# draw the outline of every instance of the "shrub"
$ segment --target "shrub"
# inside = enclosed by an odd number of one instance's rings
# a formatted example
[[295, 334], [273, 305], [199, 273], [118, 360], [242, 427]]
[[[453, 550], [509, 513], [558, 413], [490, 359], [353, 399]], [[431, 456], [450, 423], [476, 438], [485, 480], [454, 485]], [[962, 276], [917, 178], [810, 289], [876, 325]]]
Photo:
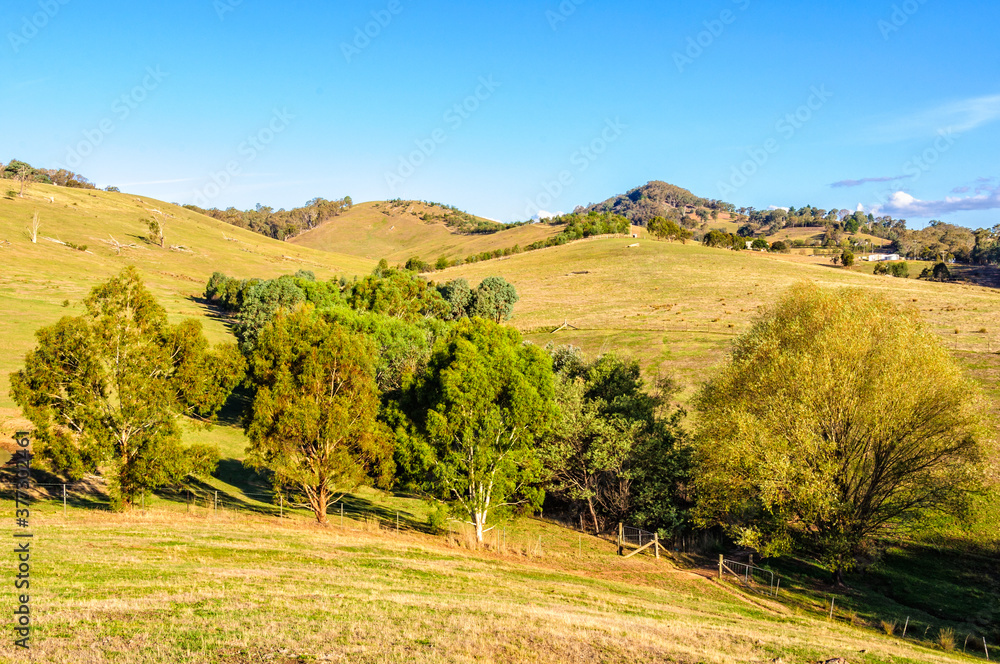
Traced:
[[889, 621], [881, 620], [880, 623], [882, 628], [885, 633], [890, 636], [894, 635], [898, 623], [894, 620]]
[[954, 630], [950, 628], [943, 628], [938, 631], [937, 641], [938, 645], [944, 650], [949, 652], [953, 650], [955, 645]]

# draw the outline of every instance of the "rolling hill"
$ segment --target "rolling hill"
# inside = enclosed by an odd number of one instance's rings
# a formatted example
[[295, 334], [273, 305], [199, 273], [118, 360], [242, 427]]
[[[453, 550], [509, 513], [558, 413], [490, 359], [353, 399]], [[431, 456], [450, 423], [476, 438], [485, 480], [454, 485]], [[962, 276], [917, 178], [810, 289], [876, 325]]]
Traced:
[[[522, 247], [557, 234], [561, 227], [544, 224], [530, 224], [517, 226], [491, 233], [463, 233], [446, 224], [443, 218], [451, 212], [443, 207], [418, 202], [408, 201], [401, 205], [394, 202], [372, 202], [357, 204], [337, 217], [290, 240], [292, 244], [319, 250], [339, 252], [375, 260], [384, 258], [391, 262], [403, 262], [415, 256], [432, 263], [442, 255], [452, 260], [489, 250], [509, 248], [518, 245]], [[475, 217], [486, 225], [496, 225], [496, 222]]]
[[[50, 558], [69, 570], [43, 560], [37, 567], [47, 590], [39, 596], [41, 654], [53, 661], [116, 661], [126, 651], [134, 662], [179, 661], [443, 661], [456, 652], [467, 660], [622, 661], [651, 658], [676, 661], [811, 661], [835, 655], [866, 663], [959, 661], [959, 656], [932, 649], [932, 638], [903, 640], [878, 634], [879, 620], [913, 617], [929, 628], [990, 629], [998, 610], [994, 576], [981, 570], [995, 559], [949, 557], [949, 576], [921, 568], [946, 554], [899, 548], [877, 574], [896, 590], [884, 594], [869, 581], [839, 596], [833, 623], [826, 618], [830, 588], [793, 566], [783, 571], [783, 598], [773, 603], [715, 583], [661, 560], [616, 557], [613, 544], [541, 520], [520, 519], [495, 532], [488, 550], [472, 551], [459, 526], [446, 537], [426, 533], [428, 506], [423, 500], [367, 490], [347, 498], [352, 511], [345, 526], [311, 527], [306, 514], [285, 508], [283, 521], [241, 467], [247, 441], [233, 416], [211, 429], [185, 428], [185, 439], [218, 445], [223, 455], [220, 471], [200, 485], [241, 509], [217, 511], [166, 495], [150, 498], [149, 510], [123, 516], [94, 510], [95, 496], [75, 498], [64, 518], [61, 503], [42, 503], [34, 511]], [[501, 275], [515, 284], [521, 297], [511, 323], [535, 343], [576, 344], [591, 353], [615, 351], [638, 357], [648, 377], [671, 372], [683, 382], [685, 403], [757, 312], [797, 281], [879, 290], [901, 305], [915, 309], [1000, 404], [1000, 291], [969, 285], [879, 277], [808, 256], [743, 252], [652, 240], [641, 233], [640, 239], [595, 238], [441, 271], [434, 280]], [[495, 242], [559, 228], [533, 224], [482, 236], [463, 236], [410, 212], [367, 203], [342, 231], [341, 255], [300, 243], [281, 243], [172, 205], [128, 195], [32, 185], [26, 198], [0, 198], [0, 254], [6, 257], [0, 288], [5, 316], [0, 323], [0, 435], [7, 436], [22, 422], [8, 395], [9, 373], [19, 367], [38, 327], [79, 311], [79, 302], [91, 286], [134, 263], [172, 318], [198, 316], [213, 342], [232, 338], [222, 321], [200, 299], [206, 279], [216, 269], [240, 277], [270, 277], [308, 268], [322, 278], [367, 273], [375, 264], [362, 250], [376, 239], [401, 259], [452, 243]], [[985, 495], [973, 521], [941, 526], [946, 534], [994, 542], [1000, 505]], [[155, 215], [166, 224], [166, 249], [149, 243], [142, 220]], [[35, 244], [25, 231], [36, 211], [42, 224]], [[101, 644], [91, 660], [71, 659], [93, 643]], [[970, 610], [988, 622], [986, 627], [966, 627]], [[392, 235], [392, 215], [414, 244]], [[401, 532], [388, 525], [393, 515], [402, 515]], [[674, 562], [685, 567], [698, 562], [678, 556]], [[116, 251], [110, 237], [130, 247]], [[344, 216], [321, 228], [337, 229]], [[919, 594], [900, 590], [919, 583]]]
[[[34, 343], [34, 330], [68, 314], [79, 314], [80, 302], [93, 286], [131, 264], [136, 266], [159, 301], [166, 307], [171, 318], [198, 317], [203, 323], [210, 340], [217, 342], [231, 337], [223, 324], [212, 317], [199, 299], [209, 276], [216, 270], [262, 277], [277, 276], [302, 269], [314, 271], [321, 278], [369, 273], [375, 263], [360, 257], [320, 251], [276, 241], [167, 203], [126, 194], [32, 184], [23, 198], [9, 195], [0, 199], [0, 253], [5, 268], [0, 273], [0, 307], [6, 314], [0, 321], [0, 436], [8, 437], [22, 422], [9, 396], [9, 373], [21, 365], [25, 354]], [[165, 226], [165, 248], [147, 241], [148, 231], [143, 220], [156, 216]], [[31, 242], [29, 227], [36, 212], [40, 223], [36, 243]], [[125, 246], [116, 250], [113, 241]]]

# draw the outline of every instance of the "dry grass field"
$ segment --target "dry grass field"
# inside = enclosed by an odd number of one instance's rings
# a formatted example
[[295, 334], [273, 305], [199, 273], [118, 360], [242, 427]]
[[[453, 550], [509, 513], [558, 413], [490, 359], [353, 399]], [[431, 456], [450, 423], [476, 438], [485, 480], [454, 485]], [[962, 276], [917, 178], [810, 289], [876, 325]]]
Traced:
[[[912, 309], [951, 347], [989, 361], [1000, 348], [1000, 290], [963, 284], [949, 284], [871, 275], [871, 264], [849, 269], [834, 267], [827, 258], [711, 249], [695, 243], [670, 243], [642, 238], [636, 248], [630, 239], [603, 239], [587, 240], [492, 261], [451, 268], [433, 275], [436, 281], [464, 277], [474, 285], [485, 276], [497, 274], [513, 282], [520, 296], [512, 324], [538, 343], [573, 343], [594, 354], [616, 349], [639, 357], [651, 374], [670, 371], [689, 383], [700, 381], [711, 366], [721, 360], [732, 339], [746, 329], [760, 309], [775, 301], [792, 283], [808, 280], [824, 286], [862, 288], [881, 292], [902, 306]], [[922, 264], [911, 263], [911, 277], [918, 275]], [[574, 327], [551, 334], [565, 322]]]
[[[700, 561], [616, 557], [613, 544], [534, 519], [520, 519], [495, 532], [487, 550], [474, 550], [466, 534], [428, 535], [426, 503], [367, 490], [350, 497], [347, 523], [318, 529], [299, 511], [280, 521], [241, 466], [246, 440], [234, 421], [208, 430], [189, 428], [185, 437], [220, 446], [224, 465], [199, 487], [243, 508], [239, 513], [157, 497], [145, 512], [117, 516], [75, 497], [65, 518], [60, 504], [42, 502], [33, 512], [37, 556], [32, 591], [37, 630], [31, 661], [81, 664], [175, 662], [622, 662], [629, 661], [802, 663], [841, 657], [855, 663], [960, 661], [932, 645], [934, 631], [904, 642], [878, 633], [878, 619], [912, 616], [930, 627], [964, 629], [973, 609], [988, 623], [1000, 615], [994, 577], [971, 557], [946, 578], [934, 572], [938, 554], [900, 550], [882, 573], [893, 588], [920, 587], [920, 594], [903, 600], [860, 588], [840, 598], [833, 620], [824, 619], [830, 593], [813, 571], [788, 570], [786, 592], [777, 603], [747, 597], [689, 570]], [[672, 372], [684, 383], [686, 400], [756, 313], [796, 281], [874, 289], [917, 311], [1000, 403], [1000, 290], [872, 276], [864, 266], [848, 271], [810, 257], [729, 251], [641, 239], [591, 239], [433, 274], [435, 280], [503, 275], [515, 284], [521, 296], [512, 323], [537, 343], [574, 343], [593, 353], [615, 350], [638, 357], [649, 375]], [[0, 254], [5, 256], [0, 293], [6, 315], [0, 322], [0, 436], [23, 424], [8, 395], [8, 377], [34, 343], [33, 330], [80, 311], [79, 303], [93, 285], [134, 263], [172, 318], [199, 317], [213, 342], [231, 337], [200, 297], [206, 280], [215, 269], [240, 277], [269, 277], [309, 268], [321, 278], [368, 273], [375, 260], [278, 242], [163, 203], [130, 196], [35, 185], [26, 198], [0, 198]], [[165, 221], [168, 249], [149, 244], [141, 220], [155, 213]], [[968, 531], [971, 537], [995, 537], [999, 511], [994, 503]], [[26, 231], [36, 210], [41, 220], [38, 243], [30, 243]], [[0, 640], [0, 663], [25, 659]], [[494, 239], [542, 227], [527, 227], [472, 239]], [[130, 246], [119, 253], [102, 241], [111, 237]], [[404, 524], [398, 535], [389, 522], [398, 511]], [[87, 245], [86, 253], [44, 238]], [[381, 526], [365, 514], [381, 514]]]
[[440, 215], [446, 210], [416, 202], [404, 207], [398, 207], [382, 202], [360, 203], [343, 214], [291, 240], [295, 245], [365, 257], [377, 261], [384, 258], [393, 263], [403, 262], [415, 256], [432, 263], [440, 256], [455, 259], [490, 250], [510, 248], [516, 245], [524, 247], [536, 241], [545, 239], [560, 232], [561, 227], [535, 223], [490, 234], [459, 234], [439, 220], [427, 221], [422, 220], [423, 214]]
[[[904, 641], [852, 625], [852, 613], [837, 610], [832, 621], [821, 613], [755, 596], [651, 557], [618, 558], [611, 543], [533, 520], [511, 524], [507, 545], [471, 551], [461, 536], [442, 537], [350, 520], [320, 529], [303, 520], [272, 518], [159, 504], [144, 512], [121, 515], [70, 508], [68, 515], [51, 506], [36, 510], [32, 591], [35, 631], [30, 658], [14, 651], [9, 639], [0, 640], [0, 660], [74, 664], [365, 662], [625, 662], [646, 661], [696, 663], [763, 662], [806, 663], [841, 657], [854, 664], [947, 663], [964, 659], [942, 651], [926, 639]], [[542, 537], [543, 549], [534, 548], [536, 534]]]
[[[34, 331], [67, 315], [79, 314], [81, 301], [92, 287], [129, 265], [135, 265], [172, 319], [199, 317], [213, 343], [231, 338], [222, 323], [214, 319], [199, 299], [209, 276], [217, 269], [247, 276], [270, 277], [305, 269], [314, 271], [320, 278], [368, 273], [376, 263], [359, 257], [318, 251], [279, 242], [164, 202], [129, 195], [35, 184], [30, 186], [24, 197], [0, 197], [0, 256], [4, 265], [0, 273], [0, 384], [0, 436], [8, 437], [20, 421], [9, 397], [9, 373], [19, 367], [34, 342]], [[144, 237], [149, 234], [142, 220], [157, 215], [165, 225], [165, 249], [150, 243]], [[29, 228], [36, 212], [40, 223], [36, 243], [31, 243]], [[109, 243], [112, 238], [123, 245], [134, 245], [118, 251]], [[84, 252], [51, 240], [87, 246]]]

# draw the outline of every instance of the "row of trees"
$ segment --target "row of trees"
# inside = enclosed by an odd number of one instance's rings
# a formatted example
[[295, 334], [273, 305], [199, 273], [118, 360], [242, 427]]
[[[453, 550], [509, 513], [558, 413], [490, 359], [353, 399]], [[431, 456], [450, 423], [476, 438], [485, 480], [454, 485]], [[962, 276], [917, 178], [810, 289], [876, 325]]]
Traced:
[[271, 207], [258, 204], [254, 209], [242, 211], [232, 207], [222, 210], [216, 208], [204, 209], [194, 205], [185, 205], [186, 208], [241, 228], [247, 229], [280, 240], [285, 240], [315, 227], [341, 214], [352, 207], [353, 203], [349, 195], [341, 199], [333, 201], [318, 197], [309, 201], [303, 206], [290, 210], [280, 209], [276, 211]]
[[95, 185], [84, 176], [65, 169], [52, 169], [36, 168], [25, 162], [15, 159], [4, 165], [0, 163], [0, 177], [18, 181], [21, 187], [20, 195], [23, 195], [23, 189], [26, 183], [34, 182], [74, 188], [95, 189]]
[[672, 403], [677, 386], [668, 379], [646, 386], [637, 363], [611, 354], [589, 360], [573, 347], [539, 347], [525, 342], [515, 330], [483, 317], [403, 310], [399, 318], [370, 306], [374, 299], [332, 281], [322, 285], [300, 274], [291, 285], [316, 284], [303, 301], [278, 306], [250, 346], [209, 348], [195, 322], [171, 326], [131, 268], [90, 294], [84, 315], [38, 331], [39, 345], [11, 380], [14, 399], [34, 423], [48, 463], [64, 471], [102, 470], [109, 475], [118, 504], [127, 507], [141, 491], [175, 481], [187, 472], [209, 469], [217, 456], [209, 449], [180, 447], [175, 414], [211, 418], [241, 379], [247, 402], [244, 425], [250, 444], [246, 462], [271, 480], [277, 492], [310, 506], [321, 524], [330, 505], [363, 482], [412, 491], [446, 503], [482, 537], [501, 516], [538, 509], [547, 494], [585, 515], [596, 531], [622, 519], [668, 535], [693, 528], [722, 527], [737, 541], [771, 556], [796, 551], [822, 558], [839, 575], [870, 555], [879, 538], [909, 526], [933, 511], [962, 509], [981, 476], [984, 403], [977, 388], [912, 314], [866, 292], [796, 286], [736, 341], [728, 361], [696, 394], [693, 427], [683, 427], [685, 413]]
[[585, 238], [603, 235], [624, 235], [629, 233], [632, 223], [626, 218], [609, 213], [590, 212], [585, 214], [575, 213], [544, 220], [546, 225], [565, 226], [559, 233], [547, 239], [534, 242], [522, 249], [519, 245], [485, 251], [469, 255], [463, 259], [451, 260], [441, 255], [433, 264], [415, 256], [408, 259], [404, 268], [415, 272], [426, 273], [445, 269], [449, 267], [506, 257], [549, 247], [559, 246]]

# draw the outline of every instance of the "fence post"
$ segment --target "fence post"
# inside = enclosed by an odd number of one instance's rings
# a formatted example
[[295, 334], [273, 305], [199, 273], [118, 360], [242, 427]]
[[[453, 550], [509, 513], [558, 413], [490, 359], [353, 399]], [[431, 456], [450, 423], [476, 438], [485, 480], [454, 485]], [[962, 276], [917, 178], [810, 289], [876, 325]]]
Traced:
[[984, 649], [986, 656], [987, 662], [990, 659], [987, 644], [985, 637], [983, 637], [983, 643]]
[[623, 555], [623, 523], [620, 522], [618, 528], [618, 555]]
[[342, 502], [341, 501], [340, 510], [340, 526], [343, 527], [344, 510], [344, 506]]
[[718, 567], [719, 575], [718, 577], [720, 581], [723, 577], [724, 558], [724, 554], [719, 554], [719, 569]]
[[835, 602], [835, 597], [831, 596], [831, 606], [830, 610], [829, 619], [832, 620], [833, 618], [833, 614]]
[[780, 577], [778, 577], [777, 582], [775, 586], [775, 589], [773, 597], [777, 598], [779, 587], [780, 589]]
[[398, 536], [399, 526], [399, 513], [397, 509], [396, 514], [396, 522], [395, 531]]
[[279, 518], [283, 519], [283, 495], [279, 495]]
[[218, 492], [217, 489], [214, 493], [214, 500], [213, 511], [217, 513], [218, 507]]
[[656, 560], [660, 558], [659, 550], [658, 533], [654, 531], [654, 546]]
[[67, 509], [67, 488], [65, 482], [62, 486], [63, 492], [63, 501], [64, 513], [64, 517], [66, 517]]
[[907, 616], [904, 626], [904, 629], [902, 633], [902, 638], [905, 638], [908, 625], [909, 616]]

